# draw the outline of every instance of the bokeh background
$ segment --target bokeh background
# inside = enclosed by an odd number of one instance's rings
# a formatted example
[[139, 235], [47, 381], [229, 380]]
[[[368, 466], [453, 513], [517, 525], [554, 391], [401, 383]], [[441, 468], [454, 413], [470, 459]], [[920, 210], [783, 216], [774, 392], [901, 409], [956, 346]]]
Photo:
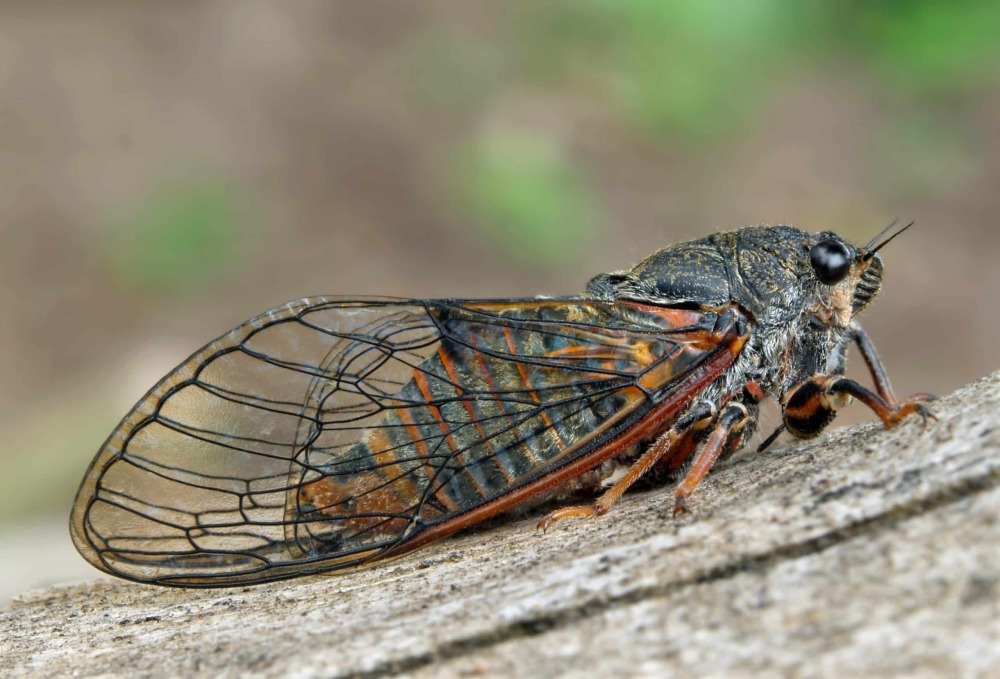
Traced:
[[[474, 2], [468, 0], [100, 3], [68, 1], [0, 3], [0, 602], [32, 585], [97, 575], [73, 552], [64, 525], [77, 482], [107, 433], [153, 382], [200, 345], [265, 308], [311, 293], [484, 297], [574, 293], [595, 273], [623, 268], [660, 246], [742, 224], [789, 223], [865, 242], [895, 216], [918, 225], [886, 250], [887, 285], [866, 321], [900, 392], [946, 392], [999, 367], [1000, 293], [1000, 4], [990, 0], [802, 3], [797, 0], [609, 0]], [[855, 411], [844, 422], [870, 418]]]

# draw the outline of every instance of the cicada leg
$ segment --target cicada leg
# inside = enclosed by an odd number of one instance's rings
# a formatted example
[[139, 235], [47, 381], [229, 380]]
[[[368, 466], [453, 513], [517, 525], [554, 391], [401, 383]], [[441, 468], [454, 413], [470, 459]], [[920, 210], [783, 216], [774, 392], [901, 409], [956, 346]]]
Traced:
[[[878, 394], [889, 407], [911, 403], [924, 403], [936, 399], [932, 394], [919, 394], [909, 398], [902, 402], [898, 401], [894, 393], [886, 370], [877, 353], [873, 344], [865, 331], [856, 323], [852, 323], [850, 329], [854, 340], [862, 356], [871, 375]], [[910, 410], [906, 414], [918, 411]]]
[[782, 400], [784, 424], [790, 432], [800, 438], [810, 438], [819, 434], [834, 418], [837, 410], [849, 404], [852, 398], [856, 398], [870, 408], [889, 429], [911, 414], [917, 413], [925, 420], [935, 417], [925, 404], [934, 398], [923, 393], [900, 401], [888, 401], [884, 396], [870, 390], [854, 380], [842, 376], [817, 374], [791, 388]]
[[722, 453], [739, 445], [742, 438], [742, 431], [752, 418], [746, 406], [734, 401], [727, 405], [719, 417], [712, 432], [699, 452], [692, 466], [683, 480], [675, 490], [675, 505], [673, 513], [675, 517], [681, 513], [689, 512], [686, 501]]
[[633, 463], [624, 476], [600, 496], [593, 504], [561, 508], [550, 513], [538, 523], [538, 528], [545, 531], [554, 523], [569, 518], [587, 518], [605, 514], [624, 493], [631, 486], [644, 474], [661, 461], [678, 466], [684, 462], [676, 460], [678, 451], [690, 453], [692, 446], [691, 441], [696, 432], [708, 427], [715, 418], [715, 406], [707, 402], [699, 402], [695, 407], [679, 418], [673, 426], [655, 440], [640, 458]]
[[872, 409], [888, 428], [895, 426], [907, 416], [914, 413], [919, 414], [924, 421], [935, 417], [925, 404], [934, 398], [926, 394], [920, 394], [900, 401], [888, 402], [882, 397], [855, 381], [847, 378], [834, 378], [827, 385], [826, 390], [828, 394], [835, 397], [841, 395], [850, 396], [856, 398]]
[[856, 398], [871, 408], [887, 427], [892, 427], [910, 414], [917, 413], [925, 420], [935, 418], [925, 403], [935, 400], [935, 396], [924, 393], [915, 395], [901, 401], [895, 396], [888, 374], [869, 337], [859, 324], [853, 321], [850, 325], [850, 332], [872, 378], [875, 388], [875, 393], [857, 382], [840, 375], [817, 374], [791, 387], [782, 397], [783, 422], [758, 448], [758, 453], [764, 450], [786, 429], [798, 438], [810, 438], [819, 434], [834, 418], [837, 410], [850, 403], [852, 398]]

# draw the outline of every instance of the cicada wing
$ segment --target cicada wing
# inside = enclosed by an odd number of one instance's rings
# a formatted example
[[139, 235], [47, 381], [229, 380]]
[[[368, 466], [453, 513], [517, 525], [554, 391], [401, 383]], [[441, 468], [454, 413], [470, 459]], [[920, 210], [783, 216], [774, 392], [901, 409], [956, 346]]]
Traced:
[[547, 477], [565, 465], [586, 456], [641, 419], [663, 389], [678, 385], [719, 349], [705, 338], [712, 319], [700, 312], [625, 306], [582, 299], [467, 302], [312, 298], [278, 307], [238, 327], [196, 353], [152, 389], [113, 432], [91, 465], [78, 494], [71, 521], [71, 533], [78, 550], [97, 567], [132, 580], [196, 586], [220, 586], [281, 578], [355, 564], [395, 551], [421, 534]]
[[[342, 422], [323, 433], [326, 446], [356, 442], [366, 426], [377, 422], [380, 404], [364, 395], [357, 385], [367, 377], [366, 388], [387, 393], [399, 390], [407, 379], [404, 360], [420, 364], [439, 341], [438, 331], [421, 306], [386, 300], [338, 301], [317, 298], [288, 303], [239, 326], [190, 357], [148, 393], [113, 432], [92, 463], [78, 493], [71, 520], [71, 532], [77, 548], [94, 566], [141, 582], [216, 576], [233, 582], [257, 580], [269, 570], [290, 561], [295, 573], [308, 558], [286, 540], [286, 500], [306, 478], [297, 460], [323, 430], [322, 416]], [[313, 326], [310, 320], [336, 316], [336, 332]], [[379, 368], [379, 376], [367, 374]]]

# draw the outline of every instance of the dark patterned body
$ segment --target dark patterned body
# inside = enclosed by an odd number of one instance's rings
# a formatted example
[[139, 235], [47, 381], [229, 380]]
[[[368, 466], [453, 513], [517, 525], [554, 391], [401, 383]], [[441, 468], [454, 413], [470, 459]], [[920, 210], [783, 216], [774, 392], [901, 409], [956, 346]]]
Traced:
[[[198, 351], [153, 388], [120, 423], [94, 459], [80, 487], [69, 527], [76, 547], [96, 567], [130, 579], [167, 585], [220, 586], [258, 582], [351, 566], [399, 554], [504, 511], [524, 507], [568, 487], [598, 487], [616, 465], [630, 465], [594, 505], [550, 513], [543, 526], [563, 518], [600, 514], [649, 469], [690, 470], [675, 492], [678, 510], [716, 459], [740, 446], [756, 425], [759, 401], [769, 394], [781, 399], [786, 429], [799, 436], [816, 435], [852, 395], [868, 404], [889, 427], [911, 411], [926, 415], [923, 396], [897, 402], [873, 348], [853, 319], [877, 294], [882, 268], [874, 249], [850, 246], [829, 233], [813, 235], [788, 227], [751, 227], [660, 250], [627, 271], [594, 277], [582, 297], [491, 301], [311, 298], [283, 305], [243, 324]], [[876, 380], [877, 394], [843, 377], [845, 347], [855, 340]]]

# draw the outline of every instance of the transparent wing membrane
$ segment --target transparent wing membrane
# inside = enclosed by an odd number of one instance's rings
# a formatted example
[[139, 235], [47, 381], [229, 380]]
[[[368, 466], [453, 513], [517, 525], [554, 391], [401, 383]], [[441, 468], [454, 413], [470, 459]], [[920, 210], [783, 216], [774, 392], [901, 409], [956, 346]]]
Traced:
[[677, 385], [718, 349], [705, 339], [715, 314], [577, 299], [474, 302], [311, 298], [286, 304], [243, 324], [200, 350], [154, 387], [125, 418], [97, 454], [80, 488], [71, 520], [72, 537], [81, 553], [99, 568], [135, 580], [198, 586], [240, 584], [352, 565], [397, 551], [428, 529], [456, 519], [597, 450], [643, 417], [666, 387]]

